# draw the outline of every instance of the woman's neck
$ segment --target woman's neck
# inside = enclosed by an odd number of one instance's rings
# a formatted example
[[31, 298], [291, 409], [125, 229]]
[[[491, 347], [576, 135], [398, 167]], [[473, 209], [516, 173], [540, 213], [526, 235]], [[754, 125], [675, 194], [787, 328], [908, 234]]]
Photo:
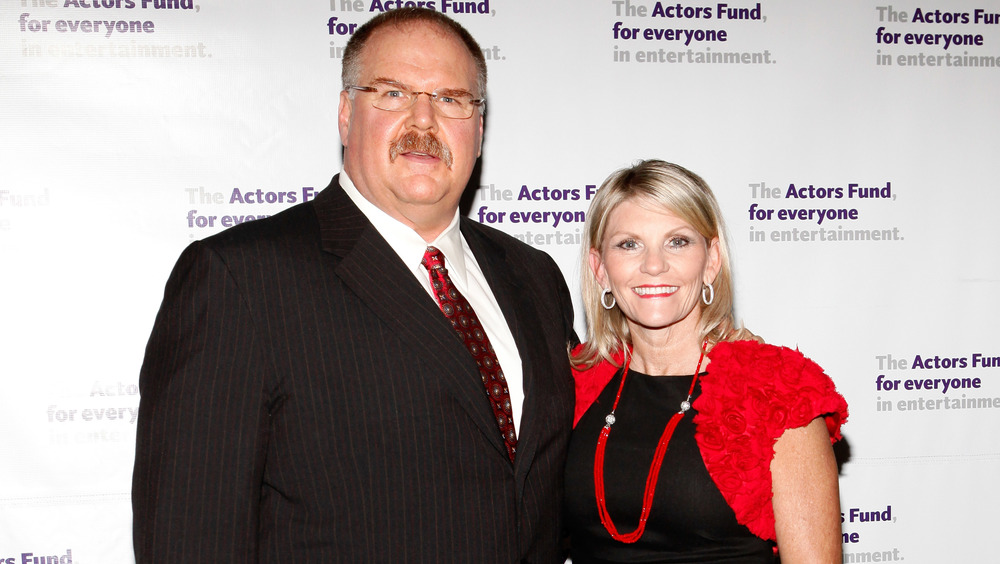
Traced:
[[[630, 363], [631, 368], [642, 373], [655, 376], [678, 375], [687, 375], [693, 372], [700, 356], [702, 344], [694, 333], [686, 331], [684, 335], [679, 335], [675, 333], [659, 331], [653, 333], [646, 331], [632, 332], [632, 359]], [[707, 358], [702, 364], [703, 368], [707, 363]]]

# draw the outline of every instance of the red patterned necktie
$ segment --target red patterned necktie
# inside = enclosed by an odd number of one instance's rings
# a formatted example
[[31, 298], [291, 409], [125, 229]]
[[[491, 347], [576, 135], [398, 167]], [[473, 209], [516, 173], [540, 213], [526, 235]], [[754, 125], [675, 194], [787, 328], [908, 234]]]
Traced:
[[476, 314], [469, 303], [453, 284], [444, 265], [444, 256], [436, 247], [428, 247], [421, 263], [428, 270], [434, 294], [442, 312], [462, 339], [478, 365], [487, 396], [490, 401], [497, 423], [511, 460], [515, 457], [517, 439], [512, 417], [512, 408], [508, 386], [494, 350]]

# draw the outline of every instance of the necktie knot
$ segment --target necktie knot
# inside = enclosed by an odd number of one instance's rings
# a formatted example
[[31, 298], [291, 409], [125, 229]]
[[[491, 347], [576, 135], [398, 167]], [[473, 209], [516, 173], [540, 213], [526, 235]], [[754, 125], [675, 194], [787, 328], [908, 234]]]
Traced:
[[432, 246], [428, 246], [424, 254], [421, 264], [430, 271], [435, 268], [444, 269], [444, 255], [440, 250]]

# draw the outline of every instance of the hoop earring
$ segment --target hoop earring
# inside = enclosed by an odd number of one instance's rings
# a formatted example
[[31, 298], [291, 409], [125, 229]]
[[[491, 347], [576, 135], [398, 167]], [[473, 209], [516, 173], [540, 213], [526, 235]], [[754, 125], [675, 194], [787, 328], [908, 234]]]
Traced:
[[[707, 306], [711, 305], [714, 301], [714, 287], [712, 283], [708, 283], [707, 285], [703, 286], [702, 293], [702, 299], [703, 303]], [[709, 296], [706, 298], [705, 292], [706, 288], [709, 290]]]
[[[616, 300], [610, 289], [606, 289], [602, 292], [600, 301], [603, 308], [607, 310], [613, 309], [616, 305]], [[610, 305], [606, 303], [606, 296], [610, 294], [612, 298]]]

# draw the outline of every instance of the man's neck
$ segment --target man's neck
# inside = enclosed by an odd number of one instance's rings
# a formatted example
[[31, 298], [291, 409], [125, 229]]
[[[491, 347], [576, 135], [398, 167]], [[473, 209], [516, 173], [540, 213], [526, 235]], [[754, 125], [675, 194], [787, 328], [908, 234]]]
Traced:
[[360, 189], [355, 182], [353, 177], [345, 170], [341, 171], [341, 184], [346, 188], [350, 188], [348, 192], [366, 215], [371, 219], [374, 213], [395, 221], [412, 230], [422, 239], [429, 244], [434, 241], [453, 224], [458, 213], [456, 206], [426, 205], [402, 206], [398, 205], [392, 206], [377, 200], [369, 193]]

